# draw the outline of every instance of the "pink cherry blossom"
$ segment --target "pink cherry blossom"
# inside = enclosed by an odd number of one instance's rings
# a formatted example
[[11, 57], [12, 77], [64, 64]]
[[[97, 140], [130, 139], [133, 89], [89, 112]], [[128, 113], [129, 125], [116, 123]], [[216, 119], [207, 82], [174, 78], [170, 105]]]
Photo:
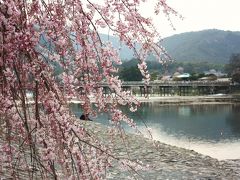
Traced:
[[[95, 135], [90, 135], [86, 128], [78, 121], [69, 107], [69, 101], [79, 99], [83, 112], [95, 115], [104, 112], [109, 113], [112, 122], [116, 127], [123, 121], [136, 130], [136, 123], [125, 115], [119, 108], [122, 105], [128, 106], [132, 112], [137, 110], [139, 103], [129, 92], [121, 89], [122, 83], [118, 76], [118, 67], [121, 63], [118, 50], [113, 48], [112, 44], [101, 39], [98, 29], [107, 28], [113, 34], [119, 37], [121, 43], [134, 50], [134, 54], [139, 60], [139, 68], [147, 85], [150, 79], [145, 61], [149, 53], [153, 53], [161, 61], [168, 59], [166, 52], [155, 40], [159, 38], [159, 33], [150, 18], [143, 17], [138, 9], [142, 5], [147, 5], [148, 0], [105, 0], [104, 3], [90, 0], [77, 0], [53, 1], [38, 0], [30, 1], [2, 0], [0, 4], [0, 129], [0, 175], [2, 170], [8, 168], [11, 178], [18, 179], [20, 174], [19, 167], [23, 169], [32, 180], [40, 176], [44, 179], [104, 179], [106, 170], [114, 157], [111, 153], [112, 144], [104, 145]], [[156, 5], [154, 10], [156, 15], [162, 10], [169, 19], [171, 14], [178, 15], [172, 8], [167, 5], [166, 0], [156, 0]], [[101, 85], [103, 81], [109, 88], [110, 94], [105, 95]], [[126, 167], [129, 162], [120, 161], [119, 163]], [[110, 130], [110, 136], [114, 138], [114, 132]], [[140, 44], [140, 49], [135, 48], [135, 44]], [[136, 168], [140, 167], [130, 164]]]

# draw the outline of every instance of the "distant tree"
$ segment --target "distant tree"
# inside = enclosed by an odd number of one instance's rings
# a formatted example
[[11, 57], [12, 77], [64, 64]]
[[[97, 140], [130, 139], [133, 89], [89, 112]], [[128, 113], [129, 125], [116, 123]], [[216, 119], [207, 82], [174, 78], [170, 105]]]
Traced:
[[205, 76], [205, 74], [204, 73], [200, 73], [199, 75], [198, 73], [198, 78], [201, 78]]
[[231, 56], [228, 64], [226, 64], [225, 69], [225, 70], [228, 74], [231, 78], [232, 76], [232, 80], [239, 83], [240, 81], [240, 53], [236, 53], [238, 54], [232, 54]]
[[124, 81], [142, 81], [143, 77], [141, 73], [138, 69], [137, 66], [132, 66], [128, 68], [122, 68], [120, 72], [119, 73], [119, 78]]
[[199, 76], [199, 74], [195, 73], [191, 73], [191, 75], [189, 79], [189, 80], [194, 81], [198, 80]]
[[240, 68], [240, 53], [236, 53], [238, 54], [232, 54], [229, 60], [229, 63], [225, 65], [225, 71], [231, 76], [237, 68]]
[[[119, 72], [120, 79], [127, 81], [131, 79], [133, 79], [130, 81], [135, 81], [135, 80], [139, 81], [142, 80], [143, 77], [138, 75], [140, 74], [137, 71], [136, 73], [136, 68], [138, 63], [138, 59], [132, 58], [134, 59], [128, 60], [130, 61], [123, 62], [123, 63], [120, 67], [120, 74]], [[156, 61], [146, 61], [147, 66], [150, 74], [150, 80], [156, 80], [158, 75], [161, 73], [159, 72], [163, 73], [164, 72], [163, 65]], [[132, 70], [128, 72], [127, 71], [127, 70]], [[136, 77], [133, 77], [134, 76]]]
[[235, 82], [236, 82], [240, 83], [240, 68], [236, 68], [233, 72], [231, 76], [232, 77], [232, 81]]
[[152, 81], [159, 79], [158, 78], [159, 73], [157, 72], [152, 72], [151, 74], [150, 72], [150, 77]]

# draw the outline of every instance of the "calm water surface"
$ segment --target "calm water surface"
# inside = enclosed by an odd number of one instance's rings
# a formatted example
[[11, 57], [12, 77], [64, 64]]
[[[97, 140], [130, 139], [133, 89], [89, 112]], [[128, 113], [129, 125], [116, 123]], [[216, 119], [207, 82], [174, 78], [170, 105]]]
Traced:
[[[144, 123], [150, 128], [154, 139], [159, 140], [164, 143], [165, 143], [194, 150], [200, 153], [219, 159], [240, 159], [240, 105], [225, 105], [221, 104], [195, 105], [179, 105], [163, 106], [158, 103], [142, 103], [141, 108], [135, 113], [131, 113], [124, 109], [122, 110], [125, 112], [137, 122], [139, 128], [145, 136], [148, 136]], [[108, 124], [108, 116], [105, 114], [101, 114], [98, 118], [93, 120], [106, 124]], [[72, 108], [76, 115], [80, 117], [81, 113], [80, 106], [77, 104], [72, 104]], [[125, 125], [126, 130], [133, 133], [133, 130]]]

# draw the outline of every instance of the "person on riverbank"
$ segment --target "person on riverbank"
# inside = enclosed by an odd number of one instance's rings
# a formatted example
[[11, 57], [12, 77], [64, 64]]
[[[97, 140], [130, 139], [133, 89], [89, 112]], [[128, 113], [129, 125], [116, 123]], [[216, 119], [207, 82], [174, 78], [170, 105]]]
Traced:
[[83, 113], [80, 117], [80, 120], [93, 121], [89, 118], [89, 114], [88, 113], [86, 114]]

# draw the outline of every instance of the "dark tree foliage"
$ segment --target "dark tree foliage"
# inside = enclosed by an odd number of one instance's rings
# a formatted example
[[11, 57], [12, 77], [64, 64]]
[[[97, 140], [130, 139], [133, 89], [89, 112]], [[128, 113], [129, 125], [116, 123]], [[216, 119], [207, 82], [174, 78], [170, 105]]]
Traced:
[[151, 80], [153, 81], [158, 79], [158, 77], [159, 73], [157, 72], [153, 72], [149, 75], [151, 76]]
[[206, 75], [203, 73], [191, 73], [191, 75], [189, 79], [189, 80], [194, 81], [198, 80], [198, 79], [203, 77]]
[[238, 68], [233, 72], [232, 77], [232, 81], [240, 83], [240, 68]]
[[140, 81], [144, 78], [143, 77], [137, 66], [132, 66], [128, 67], [122, 68], [119, 74], [119, 78], [124, 81]]
[[[163, 75], [167, 73], [172, 74], [176, 71], [178, 67], [182, 67], [186, 73], [195, 74], [198, 76], [198, 74], [202, 74], [204, 71], [208, 71], [212, 69], [214, 69], [217, 71], [224, 71], [224, 65], [220, 64], [213, 64], [206, 62], [175, 62], [164, 64], [160, 64], [159, 62], [155, 61], [146, 61], [148, 68], [152, 79], [152, 74], [157, 72], [159, 77], [160, 76]], [[120, 67], [123, 72], [123, 69], [127, 69], [131, 67], [137, 67], [138, 61], [138, 60], [133, 58], [129, 61], [124, 62]]]
[[225, 70], [229, 75], [230, 76], [231, 76], [233, 81], [240, 83], [240, 53], [236, 53], [238, 54], [232, 54], [231, 56], [228, 64], [226, 64], [225, 69]]
[[229, 74], [231, 75], [237, 68], [240, 68], [240, 53], [236, 53], [238, 54], [232, 54], [229, 60], [229, 63], [225, 65], [225, 71]]

